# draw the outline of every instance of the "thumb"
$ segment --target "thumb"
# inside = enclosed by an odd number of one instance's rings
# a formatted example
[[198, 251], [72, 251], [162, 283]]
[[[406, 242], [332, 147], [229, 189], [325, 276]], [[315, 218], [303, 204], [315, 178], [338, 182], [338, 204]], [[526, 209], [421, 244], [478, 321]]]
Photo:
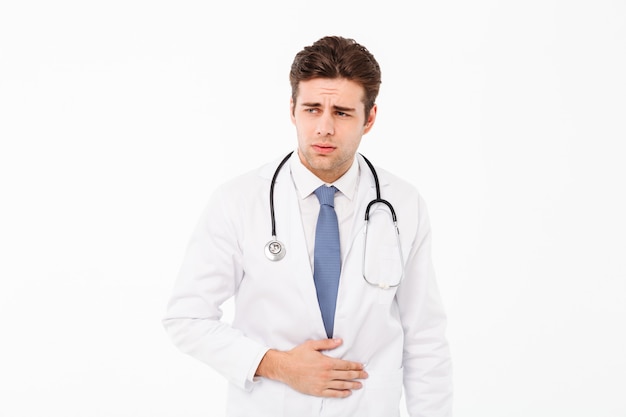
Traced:
[[317, 351], [328, 350], [335, 349], [343, 343], [342, 339], [336, 338], [328, 339], [312, 340], [308, 342], [310, 348]]

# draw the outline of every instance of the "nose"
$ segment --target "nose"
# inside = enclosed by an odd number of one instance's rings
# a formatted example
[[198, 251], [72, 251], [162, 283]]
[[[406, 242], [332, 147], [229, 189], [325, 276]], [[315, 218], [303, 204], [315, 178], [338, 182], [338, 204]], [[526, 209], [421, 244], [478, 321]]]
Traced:
[[320, 116], [316, 128], [316, 134], [319, 136], [330, 136], [334, 134], [334, 122], [331, 114], [325, 113]]

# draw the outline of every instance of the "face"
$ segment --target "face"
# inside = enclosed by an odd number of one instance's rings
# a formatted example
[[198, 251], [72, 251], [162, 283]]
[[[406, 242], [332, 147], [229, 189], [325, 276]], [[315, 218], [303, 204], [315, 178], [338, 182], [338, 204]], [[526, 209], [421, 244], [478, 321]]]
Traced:
[[291, 118], [296, 128], [298, 141], [298, 151], [300, 159], [305, 166], [318, 177], [329, 184], [343, 175], [351, 166], [363, 135], [369, 132], [374, 124], [377, 109], [375, 105], [367, 116], [364, 113], [363, 95], [364, 91], [363, 87], [355, 82], [340, 78], [336, 79], [318, 78], [299, 83], [296, 102], [291, 101]]

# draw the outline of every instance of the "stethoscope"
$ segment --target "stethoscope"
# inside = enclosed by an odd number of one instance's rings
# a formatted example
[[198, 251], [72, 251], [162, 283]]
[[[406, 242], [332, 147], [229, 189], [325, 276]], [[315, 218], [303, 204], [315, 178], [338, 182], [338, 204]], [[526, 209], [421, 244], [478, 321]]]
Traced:
[[[392, 205], [388, 201], [381, 198], [380, 186], [376, 170], [370, 161], [365, 156], [361, 155], [367, 164], [373, 176], [375, 182], [376, 198], [369, 202], [366, 208], [364, 217], [365, 223], [365, 238], [362, 267], [362, 274], [365, 281], [370, 285], [385, 289], [396, 287], [400, 284], [404, 274], [404, 263], [395, 210]], [[401, 272], [400, 277], [395, 284], [391, 284], [384, 282], [372, 282], [366, 277], [365, 270], [365, 264], [367, 253], [367, 237], [370, 209], [374, 204], [383, 204], [387, 206], [390, 211], [398, 247]], [[274, 188], [278, 174], [283, 166], [293, 153], [293, 151], [288, 153], [278, 165], [271, 181], [269, 197], [270, 209], [272, 239], [265, 245], [265, 255], [271, 261], [278, 261], [284, 258], [286, 254], [286, 248], [284, 244], [277, 239], [274, 206]]]

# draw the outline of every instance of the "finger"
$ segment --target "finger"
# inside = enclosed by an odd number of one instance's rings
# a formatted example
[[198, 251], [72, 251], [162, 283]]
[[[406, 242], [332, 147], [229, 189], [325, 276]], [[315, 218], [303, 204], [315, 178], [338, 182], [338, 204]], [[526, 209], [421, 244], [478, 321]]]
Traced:
[[364, 365], [361, 363], [343, 360], [341, 359], [334, 359], [332, 365], [332, 369], [342, 371], [360, 371], [364, 370]]
[[353, 391], [349, 390], [328, 389], [321, 391], [321, 396], [323, 397], [336, 398], [345, 398], [351, 395]]
[[333, 380], [353, 381], [359, 379], [367, 379], [368, 375], [366, 371], [360, 370], [352, 370], [350, 371], [333, 371], [329, 373], [329, 377]]
[[361, 389], [363, 386], [362, 382], [356, 381], [337, 380], [333, 380], [328, 382], [328, 389], [341, 390], [356, 390]]

